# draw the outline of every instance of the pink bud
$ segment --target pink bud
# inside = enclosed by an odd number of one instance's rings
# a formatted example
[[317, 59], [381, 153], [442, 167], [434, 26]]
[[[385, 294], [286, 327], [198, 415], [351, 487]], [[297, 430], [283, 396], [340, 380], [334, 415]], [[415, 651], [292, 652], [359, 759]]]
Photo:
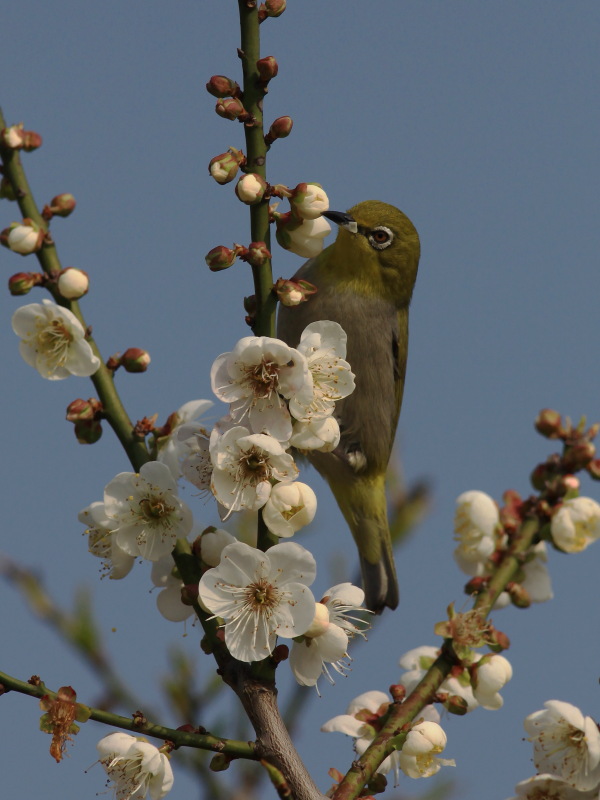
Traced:
[[216, 113], [221, 117], [232, 120], [239, 119], [243, 119], [249, 117], [241, 101], [236, 98], [229, 97], [227, 98], [222, 98], [218, 100], [215, 109]]
[[539, 412], [534, 424], [537, 431], [542, 435], [551, 439], [559, 438], [563, 432], [561, 421], [561, 415], [556, 411], [549, 409], [544, 409]]
[[89, 420], [80, 420], [75, 422], [74, 430], [77, 440], [80, 444], [92, 444], [98, 441], [102, 435], [102, 429], [100, 421], [93, 419]]
[[89, 398], [87, 401], [79, 398], [70, 403], [67, 408], [66, 419], [71, 422], [76, 422], [82, 420], [87, 420], [94, 419], [97, 413], [102, 410], [102, 404], [96, 398]]
[[206, 263], [211, 271], [220, 271], [228, 268], [232, 266], [236, 259], [236, 255], [235, 251], [224, 246], [217, 246], [208, 252], [205, 258]]
[[209, 163], [208, 169], [211, 176], [221, 185], [227, 184], [235, 178], [238, 172], [240, 164], [240, 155], [244, 158], [240, 151], [235, 151], [233, 148], [226, 153], [213, 157]]
[[253, 266], [258, 267], [264, 265], [267, 260], [271, 258], [271, 253], [266, 246], [265, 242], [260, 241], [256, 242], [251, 242], [243, 259]]
[[127, 349], [120, 359], [122, 365], [127, 372], [132, 373], [138, 373], [145, 372], [150, 364], [151, 358], [148, 352], [139, 348], [132, 347]]
[[218, 75], [213, 75], [206, 85], [207, 91], [212, 95], [218, 98], [230, 97], [234, 97], [238, 96], [240, 89], [239, 84], [226, 76]]
[[50, 202], [49, 206], [53, 214], [58, 216], [65, 217], [69, 216], [76, 207], [76, 201], [73, 195], [69, 193], [63, 193], [54, 197]]
[[286, 7], [286, 0], [265, 0], [264, 4], [266, 12], [269, 17], [278, 17], [285, 11]]
[[307, 281], [301, 280], [284, 279], [280, 278], [275, 284], [274, 289], [282, 305], [290, 307], [298, 305], [306, 301], [309, 297], [317, 292], [317, 288], [312, 284]]
[[272, 56], [267, 56], [257, 61], [256, 64], [259, 74], [260, 79], [263, 83], [267, 83], [278, 74], [278, 65], [276, 59]]
[[33, 131], [23, 131], [23, 149], [28, 152], [32, 151], [38, 148], [42, 145], [42, 137], [37, 133]]
[[282, 116], [273, 121], [265, 138], [267, 145], [272, 144], [276, 139], [285, 138], [290, 134], [293, 126], [293, 120], [288, 116]]
[[8, 283], [8, 287], [11, 295], [18, 296], [27, 294], [33, 287], [41, 282], [41, 276], [31, 273], [20, 272], [10, 277]]

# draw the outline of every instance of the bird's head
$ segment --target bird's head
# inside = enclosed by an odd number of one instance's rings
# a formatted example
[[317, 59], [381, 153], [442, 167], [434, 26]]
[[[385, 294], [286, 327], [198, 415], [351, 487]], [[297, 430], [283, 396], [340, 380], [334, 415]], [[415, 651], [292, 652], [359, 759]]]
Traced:
[[327, 269], [337, 281], [360, 294], [388, 297], [400, 308], [409, 305], [416, 278], [420, 252], [419, 238], [416, 230], [409, 218], [394, 206], [378, 201], [364, 201], [349, 209], [347, 213], [331, 211], [323, 215], [340, 226], [336, 242], [328, 248]]

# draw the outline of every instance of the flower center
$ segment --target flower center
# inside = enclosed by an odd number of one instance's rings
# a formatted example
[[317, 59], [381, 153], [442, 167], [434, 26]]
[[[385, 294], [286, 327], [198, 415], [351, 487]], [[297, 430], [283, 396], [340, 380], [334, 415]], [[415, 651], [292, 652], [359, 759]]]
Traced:
[[280, 591], [266, 579], [262, 578], [247, 586], [246, 589], [246, 602], [253, 610], [262, 612], [274, 608], [278, 605], [280, 596]]
[[270, 478], [271, 474], [271, 468], [268, 459], [263, 452], [253, 446], [251, 449], [242, 453], [239, 459], [236, 480], [241, 481], [247, 480], [251, 485], [256, 485]]
[[255, 398], [259, 399], [267, 398], [278, 389], [280, 365], [264, 358], [260, 363], [245, 367], [245, 377], [244, 382], [251, 390]]
[[69, 347], [73, 339], [71, 332], [61, 319], [54, 319], [49, 323], [40, 328], [37, 337], [37, 343], [40, 350], [44, 352], [48, 360], [52, 365], [55, 370], [58, 366], [63, 366], [66, 361]]
[[152, 522], [169, 516], [174, 510], [174, 508], [165, 502], [163, 497], [149, 496], [140, 500], [139, 507], [145, 519]]

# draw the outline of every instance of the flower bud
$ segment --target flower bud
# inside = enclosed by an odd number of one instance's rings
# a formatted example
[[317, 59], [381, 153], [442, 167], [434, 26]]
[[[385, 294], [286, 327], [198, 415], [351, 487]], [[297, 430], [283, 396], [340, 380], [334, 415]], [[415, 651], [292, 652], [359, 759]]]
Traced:
[[205, 257], [206, 263], [211, 271], [220, 271], [228, 268], [232, 266], [236, 259], [236, 255], [235, 251], [224, 246], [217, 246], [208, 252]]
[[556, 411], [549, 409], [543, 409], [537, 416], [534, 424], [537, 431], [542, 435], [548, 438], [553, 439], [559, 438], [563, 433], [561, 422], [561, 415]]
[[249, 173], [240, 178], [235, 189], [236, 194], [241, 201], [248, 205], [252, 205], [262, 201], [267, 191], [268, 185], [263, 177], [255, 173]]
[[467, 701], [462, 697], [458, 695], [448, 695], [444, 701], [443, 704], [447, 711], [450, 713], [461, 716], [466, 714], [469, 709]]
[[256, 64], [260, 79], [263, 83], [267, 83], [278, 74], [278, 65], [276, 59], [272, 56], [268, 56], [258, 60]]
[[290, 134], [293, 126], [293, 122], [290, 116], [282, 116], [273, 121], [265, 138], [267, 145], [272, 144], [276, 139], [285, 138]]
[[586, 468], [591, 478], [595, 480], [600, 480], [600, 459], [594, 459], [588, 464]]
[[311, 624], [304, 634], [307, 638], [313, 638], [321, 635], [326, 632], [329, 626], [329, 612], [327, 608], [323, 603], [317, 602], [315, 605], [315, 615]]
[[276, 237], [279, 244], [285, 249], [305, 258], [313, 258], [322, 251], [324, 245], [323, 240], [331, 231], [331, 227], [325, 218], [319, 217], [313, 220], [303, 220], [299, 226], [297, 221], [292, 219], [291, 213], [279, 217], [276, 221]]
[[232, 97], [237, 97], [240, 92], [240, 88], [237, 82], [225, 76], [219, 75], [215, 75], [210, 78], [206, 85], [206, 88], [209, 93], [215, 97], [219, 98]]
[[290, 203], [293, 215], [301, 219], [314, 220], [321, 216], [329, 207], [329, 201], [327, 196], [320, 184], [312, 183], [300, 183], [294, 189], [290, 198]]
[[79, 420], [75, 422], [74, 430], [77, 440], [80, 444], [92, 444], [98, 441], [102, 435], [102, 429], [100, 421], [93, 419], [91, 420]]
[[71, 422], [94, 419], [97, 413], [102, 410], [102, 404], [95, 398], [89, 398], [87, 401], [79, 398], [70, 403], [67, 408], [66, 419]]
[[72, 267], [68, 267], [60, 273], [57, 283], [58, 290], [62, 297], [71, 300], [79, 299], [87, 293], [89, 288], [89, 278], [85, 271]]
[[42, 245], [45, 233], [33, 220], [25, 218], [22, 223], [14, 222], [0, 233], [0, 243], [7, 247], [13, 251], [22, 255], [28, 255], [40, 249]]
[[563, 456], [562, 461], [563, 467], [570, 472], [577, 472], [578, 470], [586, 468], [588, 464], [592, 461], [595, 455], [596, 449], [593, 442], [582, 440], [567, 448]]
[[242, 119], [247, 118], [248, 115], [240, 99], [228, 97], [230, 98], [220, 98], [217, 102], [215, 110], [218, 115], [229, 120]]
[[23, 148], [26, 152], [30, 152], [38, 148], [42, 145], [42, 137], [37, 133], [33, 131], [23, 131]]
[[243, 259], [252, 266], [258, 267], [264, 265], [267, 260], [271, 258], [271, 253], [266, 246], [265, 242], [259, 241], [255, 242], [251, 242], [248, 247], [247, 252]]
[[73, 195], [69, 193], [63, 193], [56, 196], [50, 201], [49, 208], [53, 215], [64, 217], [69, 216], [76, 207], [76, 201]]
[[518, 608], [526, 608], [530, 607], [532, 601], [528, 592], [520, 583], [514, 582], [509, 582], [506, 587], [506, 591], [508, 592], [510, 599], [513, 605]]
[[19, 124], [11, 126], [0, 131], [0, 144], [11, 149], [23, 149], [28, 152], [36, 149], [42, 145], [42, 137], [34, 131], [28, 131], [24, 130], [23, 122]]
[[41, 276], [34, 273], [27, 273], [21, 272], [9, 277], [8, 286], [11, 295], [18, 296], [27, 294], [33, 287], [41, 282]]
[[238, 172], [241, 161], [245, 159], [240, 151], [230, 148], [229, 152], [213, 157], [209, 163], [208, 169], [210, 174], [216, 182], [222, 185], [227, 184], [235, 178]]
[[139, 348], [132, 347], [134, 348], [128, 348], [123, 354], [120, 360], [122, 365], [127, 372], [132, 373], [138, 373], [145, 372], [150, 364], [151, 358], [148, 352]]
[[272, 17], [278, 17], [285, 11], [286, 7], [286, 0], [265, 0], [264, 6], [267, 16]]
[[317, 288], [312, 284], [307, 281], [301, 280], [285, 279], [279, 278], [273, 287], [280, 302], [285, 306], [290, 307], [298, 305], [306, 301], [309, 297], [317, 292]]

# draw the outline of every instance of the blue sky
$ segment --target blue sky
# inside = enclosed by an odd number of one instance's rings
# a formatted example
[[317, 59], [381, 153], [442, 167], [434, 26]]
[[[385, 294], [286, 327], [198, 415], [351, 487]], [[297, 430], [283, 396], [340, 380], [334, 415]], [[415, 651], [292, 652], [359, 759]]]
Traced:
[[[432, 630], [450, 602], [463, 603], [463, 579], [452, 559], [454, 499], [465, 489], [483, 489], [498, 499], [507, 487], [528, 494], [528, 474], [553, 448], [533, 431], [533, 417], [545, 406], [577, 418], [600, 419], [600, 374], [597, 367], [599, 124], [598, 103], [600, 8], [596, 2], [381, 2], [292, 0], [283, 16], [262, 26], [264, 55], [275, 55], [281, 68], [264, 102], [267, 120], [289, 113], [295, 121], [292, 136], [271, 148], [267, 172], [272, 183], [321, 182], [337, 210], [371, 198], [393, 203], [410, 216], [420, 233], [423, 254], [411, 312], [411, 338], [405, 398], [397, 440], [406, 480], [428, 479], [433, 491], [433, 510], [397, 557], [402, 596], [398, 612], [386, 614], [366, 646], [357, 650], [352, 674], [310, 701], [297, 739], [300, 750], [323, 790], [330, 765], [344, 770], [353, 755], [345, 736], [318, 733], [321, 722], [344, 710], [349, 699], [371, 688], [384, 690], [398, 678], [397, 658], [416, 645], [437, 643]], [[41, 132], [45, 145], [24, 161], [39, 204], [66, 190], [77, 197], [77, 212], [52, 227], [63, 264], [88, 270], [93, 287], [81, 306], [105, 357], [134, 345], [150, 350], [153, 364], [146, 375], [119, 375], [118, 385], [134, 419], [157, 412], [162, 419], [190, 398], [210, 397], [209, 369], [213, 359], [247, 333], [241, 302], [252, 290], [249, 270], [242, 265], [220, 274], [209, 274], [202, 256], [215, 245], [249, 241], [248, 214], [229, 187], [218, 187], [205, 172], [210, 157], [244, 143], [241, 126], [218, 118], [203, 84], [214, 73], [238, 78], [237, 2], [211, 2], [30, 2], [3, 9], [0, 102], [8, 119]], [[171, 625], [156, 614], [145, 564], [123, 582], [98, 581], [97, 562], [87, 554], [76, 512], [102, 495], [104, 484], [128, 466], [109, 430], [95, 447], [78, 447], [63, 412], [69, 401], [93, 393], [85, 379], [46, 383], [20, 359], [9, 318], [21, 302], [41, 300], [41, 293], [21, 300], [2, 294], [3, 430], [3, 552], [38, 571], [57, 600], [68, 605], [78, 585], [89, 587], [115, 661], [150, 702], [166, 664], [165, 649], [175, 642], [197, 659], [199, 677], [213, 675], [213, 665], [198, 652], [198, 630]], [[596, 593], [599, 545], [579, 557], [550, 553], [555, 600], [537, 608], [497, 612], [493, 621], [512, 638], [508, 656], [516, 670], [502, 710], [446, 719], [447, 755], [458, 760], [452, 776], [460, 800], [509, 797], [516, 782], [534, 773], [521, 719], [553, 697], [573, 703], [598, 719], [599, 640]], [[85, 725], [68, 760], [57, 767], [46, 753], [50, 738], [38, 732], [36, 702], [11, 694], [0, 701], [6, 740], [0, 759], [4, 791], [14, 800], [24, 800], [43, 791], [49, 800], [92, 796], [103, 789], [100, 768], [85, 776], [103, 729]], [[49, 686], [74, 685], [83, 701], [97, 696], [99, 687], [81, 663], [28, 614], [14, 590], [0, 583], [1, 668], [21, 678], [40, 673]], [[332, 570], [355, 569], [345, 524], [319, 479], [306, 471], [321, 501], [316, 522], [298, 538], [319, 560], [318, 590], [327, 588]], [[302, 261], [275, 248], [274, 277], [293, 275]], [[3, 249], [0, 260], [6, 276], [34, 265]], [[184, 490], [201, 524], [216, 523], [216, 512]], [[177, 773], [173, 800], [194, 792], [192, 783]], [[417, 797], [430, 787], [405, 780], [401, 792]], [[17, 217], [6, 201], [0, 205], [0, 228]], [[583, 492], [600, 500], [598, 485], [584, 484]], [[282, 680], [283, 700], [292, 685]]]

